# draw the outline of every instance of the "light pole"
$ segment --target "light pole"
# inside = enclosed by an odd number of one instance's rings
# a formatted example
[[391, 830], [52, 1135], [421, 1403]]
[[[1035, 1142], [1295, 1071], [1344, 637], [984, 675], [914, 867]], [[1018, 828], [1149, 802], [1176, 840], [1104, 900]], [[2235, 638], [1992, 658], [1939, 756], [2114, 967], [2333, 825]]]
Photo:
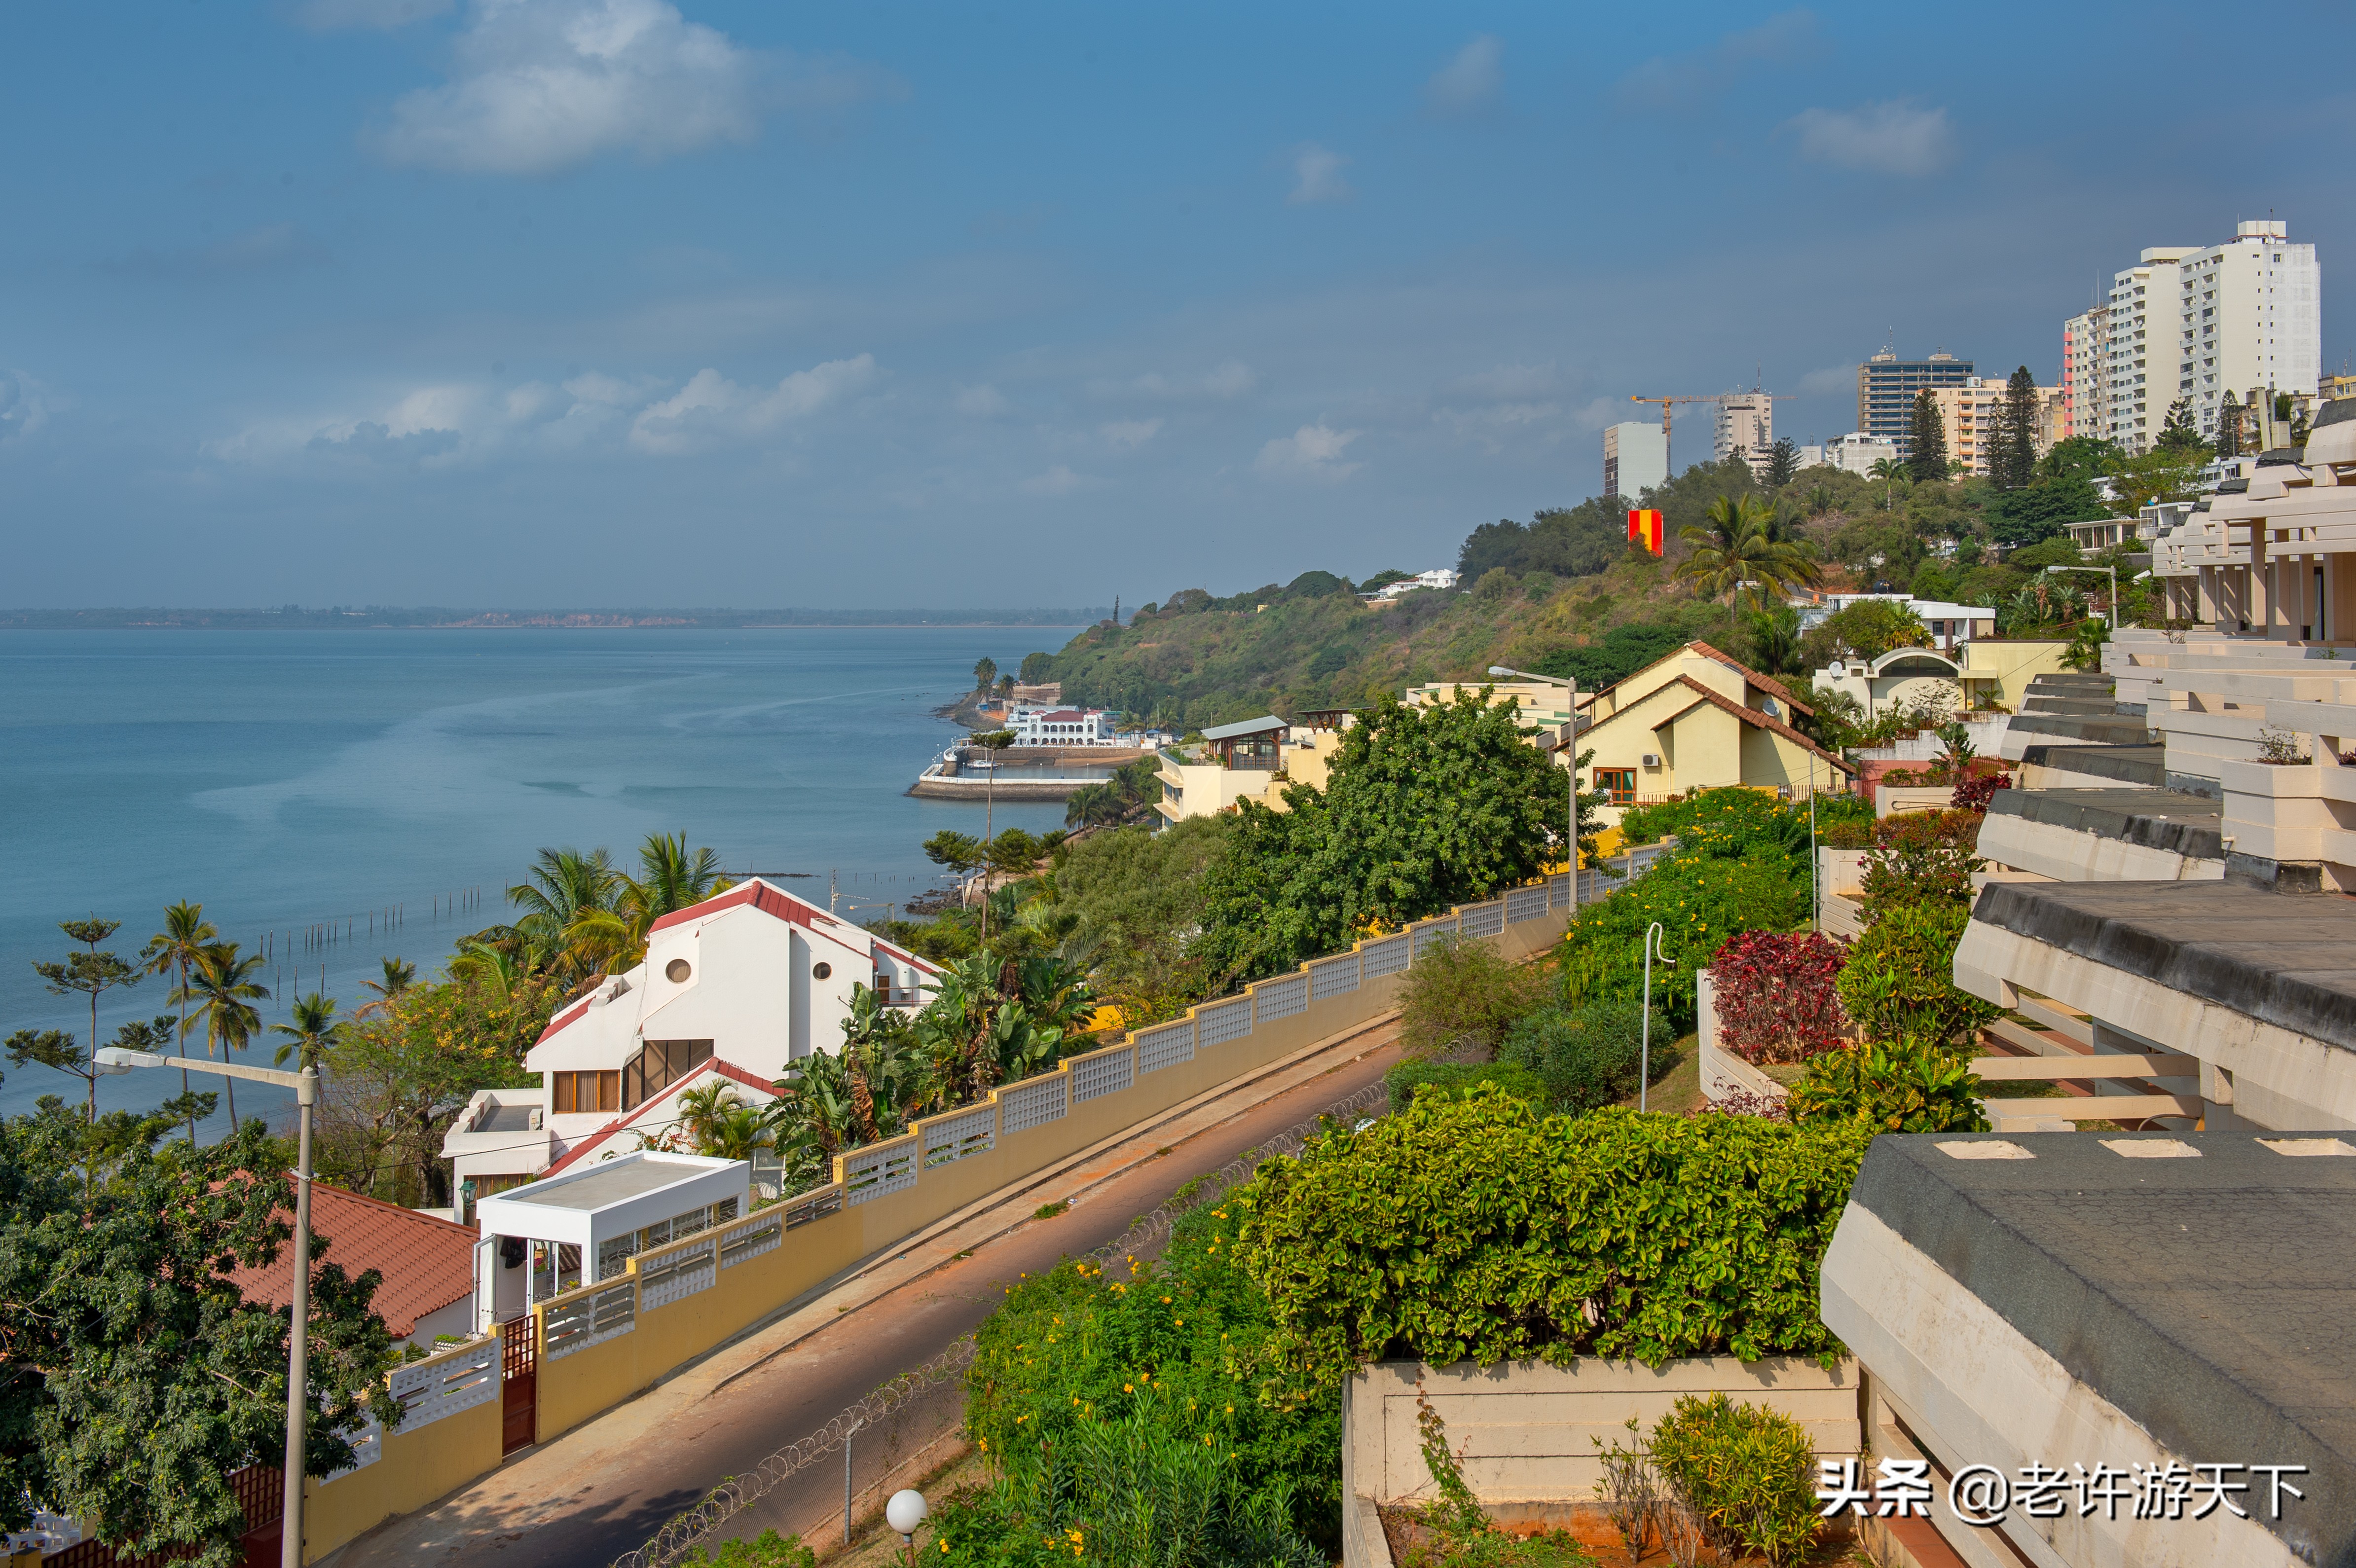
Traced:
[[135, 1068], [183, 1067], [187, 1071], [271, 1083], [295, 1090], [299, 1106], [298, 1161], [286, 1414], [281, 1560], [283, 1568], [302, 1568], [302, 1522], [306, 1398], [308, 1285], [313, 1117], [320, 1081], [315, 1066], [295, 1072], [193, 1059], [181, 1060], [115, 1047], [102, 1047], [95, 1053], [95, 1066], [108, 1074], [124, 1073]]
[[1566, 856], [1570, 902], [1575, 919], [1579, 898], [1578, 844], [1576, 827], [1577, 720], [1575, 679], [1534, 674], [1494, 665], [1486, 672], [1493, 677], [1507, 677], [1565, 685], [1570, 737], [1560, 743], [1566, 756], [1567, 796]]
[[[1640, 1034], [1640, 1114], [1648, 1109], [1649, 1067], [1649, 1031], [1652, 965], [1655, 957], [1659, 955], [1659, 942], [1664, 933], [1661, 923], [1654, 921], [1645, 932], [1644, 946], [1644, 965], [1642, 1021]], [[1663, 956], [1663, 962], [1674, 969], [1675, 964]]]
[[889, 1500], [886, 1507], [886, 1520], [890, 1528], [902, 1535], [912, 1568], [916, 1561], [913, 1535], [928, 1516], [928, 1505], [921, 1492], [911, 1488], [898, 1491]]
[[2108, 573], [2110, 592], [2108, 609], [2110, 631], [2115, 636], [2118, 628], [2117, 582], [2115, 565], [2104, 566], [2051, 566], [2043, 570], [2050, 572], [2059, 571]]

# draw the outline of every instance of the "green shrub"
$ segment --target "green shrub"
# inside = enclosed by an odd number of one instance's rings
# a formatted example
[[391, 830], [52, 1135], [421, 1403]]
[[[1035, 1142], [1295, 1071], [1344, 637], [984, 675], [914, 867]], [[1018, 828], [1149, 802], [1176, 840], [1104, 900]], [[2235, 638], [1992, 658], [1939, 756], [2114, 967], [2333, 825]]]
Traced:
[[1450, 936], [1435, 941], [1417, 956], [1402, 978], [1398, 994], [1401, 1043], [1409, 1056], [1429, 1055], [1464, 1044], [1490, 1053], [1512, 1024], [1539, 1004], [1545, 994], [1545, 981], [1531, 966], [1506, 959], [1489, 941]]
[[1240, 1220], [1231, 1196], [1181, 1219], [1163, 1254], [1126, 1280], [1107, 1280], [1099, 1265], [1079, 1259], [1014, 1285], [976, 1334], [977, 1355], [967, 1379], [967, 1430], [1023, 1489], [1037, 1482], [1015, 1474], [1047, 1448], [1064, 1454], [1088, 1430], [1142, 1415], [1185, 1446], [1216, 1455], [1245, 1499], [1280, 1492], [1295, 1528], [1316, 1540], [1338, 1539], [1340, 1415], [1338, 1388], [1307, 1396], [1260, 1397], [1270, 1372], [1271, 1320], [1267, 1297], [1236, 1262], [1236, 1238]]
[[1974, 854], [1984, 815], [1965, 808], [1939, 812], [1908, 812], [1884, 818], [1875, 828], [1875, 848], [1864, 861], [1861, 890], [1863, 917], [1869, 925], [1890, 909], [1909, 903], [1946, 902], [1968, 906], [1973, 897], [1970, 875], [1986, 869], [1987, 862]]
[[1771, 793], [1740, 785], [1690, 792], [1676, 799], [1626, 810], [1620, 825], [1627, 844], [1651, 843], [1671, 834], [1677, 837], [1679, 856], [1699, 851], [1723, 857], [1740, 855], [1762, 842], [1790, 852], [1805, 852], [1808, 820], [1804, 802], [1797, 808]]
[[700, 1545], [680, 1561], [680, 1568], [815, 1568], [815, 1552], [802, 1544], [799, 1535], [782, 1537], [771, 1527], [754, 1541], [730, 1540], [710, 1551]]
[[1783, 931], [1808, 923], [1810, 885], [1804, 854], [1794, 859], [1772, 844], [1760, 843], [1738, 859], [1680, 852], [1582, 912], [1558, 950], [1564, 995], [1572, 1001], [1642, 996], [1644, 933], [1654, 921], [1664, 925], [1653, 974], [1653, 999], [1670, 1015], [1679, 1033], [1690, 1031], [1696, 1014], [1695, 976], [1729, 937], [1747, 930]]
[[1736, 1404], [1723, 1392], [1682, 1396], [1651, 1435], [1652, 1461], [1720, 1537], [1763, 1559], [1773, 1568], [1799, 1560], [1814, 1543], [1821, 1523], [1812, 1484], [1813, 1449], [1803, 1428], [1790, 1417], [1758, 1405]]
[[[1578, 1114], [1622, 1100], [1636, 1092], [1643, 1050], [1643, 1006], [1637, 997], [1606, 997], [1576, 1008], [1547, 1008], [1531, 1014], [1514, 1028], [1499, 1050], [1499, 1061], [1534, 1074], [1541, 1082], [1546, 1106], [1558, 1113]], [[1674, 1061], [1674, 1035], [1666, 1010], [1656, 1005], [1652, 1020], [1653, 1060], [1657, 1072]]]
[[1886, 907], [1850, 947], [1848, 959], [1835, 984], [1845, 1011], [1869, 1040], [1918, 1039], [1943, 1045], [1964, 1043], [1976, 1029], [1997, 1016], [2000, 1009], [1956, 987], [1952, 981], [1954, 956], [1971, 919], [1968, 905], [1927, 901]]
[[1507, 1094], [1543, 1111], [1550, 1099], [1547, 1083], [1526, 1066], [1508, 1063], [1461, 1063], [1410, 1060], [1396, 1064], [1384, 1074], [1394, 1115], [1411, 1103], [1419, 1087], [1429, 1085], [1446, 1094], [1460, 1094], [1476, 1084], [1494, 1083]]
[[1391, 1359], [1493, 1363], [1536, 1357], [1561, 1365], [1582, 1354], [1635, 1358], [1657, 1366], [1682, 1355], [1835, 1355], [1837, 1344], [1819, 1319], [1817, 1271], [1870, 1133], [1854, 1123], [1800, 1128], [1746, 1117], [1683, 1118], [1608, 1107], [1582, 1116], [1541, 1118], [1504, 1093], [1484, 1085], [1456, 1100], [1429, 1095], [1362, 1132], [1325, 1134], [1292, 1160], [1272, 1161], [1221, 1207], [1241, 1213], [1240, 1262], [1266, 1294], [1269, 1324], [1259, 1363], [1293, 1389], [1332, 1391], [1365, 1361]]
[[1804, 1124], [1851, 1122], [1869, 1126], [1874, 1132], [1913, 1133], [1989, 1130], [1977, 1104], [1978, 1082], [1962, 1055], [1917, 1041], [1870, 1045], [1826, 1053], [1811, 1061], [1807, 1075], [1788, 1092], [1787, 1105], [1794, 1121]]

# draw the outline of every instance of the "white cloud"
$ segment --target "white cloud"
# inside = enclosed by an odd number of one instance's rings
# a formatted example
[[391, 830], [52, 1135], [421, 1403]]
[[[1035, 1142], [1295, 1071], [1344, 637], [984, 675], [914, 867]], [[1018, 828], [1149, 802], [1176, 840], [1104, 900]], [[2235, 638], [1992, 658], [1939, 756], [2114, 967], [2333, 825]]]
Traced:
[[1043, 474], [1023, 480], [1019, 487], [1025, 493], [1037, 496], [1064, 496], [1098, 482], [1076, 474], [1065, 464], [1056, 464]]
[[1291, 435], [1269, 441], [1261, 449], [1254, 465], [1259, 472], [1276, 476], [1308, 479], [1329, 483], [1338, 482], [1355, 471], [1362, 464], [1340, 461], [1344, 449], [1360, 435], [1358, 430], [1336, 431], [1321, 422], [1301, 427]]
[[1502, 45], [1494, 36], [1483, 34], [1474, 36], [1450, 62], [1428, 80], [1423, 92], [1428, 112], [1445, 118], [1475, 114], [1492, 106], [1500, 97], [1502, 84], [1501, 69]]
[[35, 432], [45, 424], [55, 402], [42, 385], [22, 372], [0, 371], [0, 444]]
[[1160, 432], [1164, 422], [1160, 417], [1141, 420], [1107, 422], [1099, 427], [1100, 436], [1112, 444], [1132, 450], [1141, 447]]
[[1829, 367], [1808, 372], [1798, 380], [1798, 391], [1809, 394], [1828, 394], [1854, 389], [1857, 384], [1858, 368], [1854, 363]]
[[1723, 35], [1710, 48], [1686, 55], [1655, 58], [1635, 68], [1618, 85], [1617, 97], [1627, 106], [1682, 105], [1728, 88], [1759, 67], [1787, 64], [1817, 52], [1822, 47], [1814, 14], [1802, 7], [1777, 15], [1754, 27]]
[[451, 10], [454, 0], [302, 0], [290, 8], [291, 20], [310, 31], [322, 32], [361, 28], [389, 30]]
[[1354, 190], [1341, 178], [1341, 170], [1351, 161], [1345, 156], [1314, 144], [1306, 144], [1293, 151], [1291, 165], [1297, 183], [1288, 197], [1288, 204], [1298, 205], [1342, 201], [1351, 198]]
[[709, 367], [698, 372], [677, 394], [642, 409], [631, 425], [629, 443], [643, 451], [671, 453], [698, 450], [728, 439], [748, 439], [808, 417], [873, 385], [880, 378], [872, 353], [829, 362], [785, 376], [774, 389], [739, 386]]
[[410, 91], [393, 103], [391, 121], [375, 140], [388, 161], [479, 173], [544, 176], [611, 151], [626, 151], [650, 162], [722, 142], [750, 143], [770, 107], [831, 108], [855, 101], [891, 85], [885, 78], [840, 63], [815, 63], [745, 48], [713, 28], [689, 22], [666, 0], [473, 0], [466, 26], [454, 44], [454, 79], [444, 86]]
[[954, 408], [958, 414], [972, 418], [994, 419], [1006, 417], [1013, 411], [1012, 403], [997, 389], [989, 383], [960, 389], [954, 400]]
[[1912, 176], [1932, 175], [1953, 159], [1955, 140], [1944, 108], [1922, 108], [1906, 100], [1861, 105], [1852, 112], [1811, 108], [1790, 119], [1783, 127], [1797, 133], [1802, 157], [1847, 168]]

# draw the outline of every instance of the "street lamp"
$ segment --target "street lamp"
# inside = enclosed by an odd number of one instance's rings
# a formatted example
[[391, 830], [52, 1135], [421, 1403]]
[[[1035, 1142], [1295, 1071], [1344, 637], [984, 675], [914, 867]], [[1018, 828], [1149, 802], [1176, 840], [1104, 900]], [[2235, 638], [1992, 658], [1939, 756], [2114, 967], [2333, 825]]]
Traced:
[[295, 1090], [299, 1106], [298, 1161], [286, 1416], [281, 1568], [302, 1568], [302, 1518], [306, 1397], [308, 1283], [313, 1115], [318, 1096], [319, 1077], [315, 1066], [294, 1072], [230, 1063], [175, 1058], [116, 1047], [101, 1047], [95, 1053], [95, 1067], [108, 1074], [126, 1073], [135, 1068], [182, 1067], [187, 1071], [265, 1083]]
[[2114, 636], [2118, 629], [2117, 580], [2115, 565], [2103, 566], [2057, 566], [2043, 569], [2048, 571], [2097, 572], [2108, 574], [2110, 586], [2109, 604], [2108, 608], [2110, 629]]
[[1653, 922], [1644, 934], [1644, 966], [1642, 1021], [1640, 1034], [1640, 1114], [1648, 1108], [1650, 997], [1652, 987], [1652, 965], [1655, 956], [1662, 956], [1662, 961], [1673, 969], [1676, 965], [1660, 954], [1660, 941], [1664, 933], [1661, 923]]
[[1576, 832], [1577, 714], [1575, 679], [1524, 672], [1501, 666], [1491, 666], [1486, 672], [1492, 677], [1513, 677], [1524, 679], [1565, 685], [1570, 737], [1560, 744], [1566, 752], [1567, 803], [1566, 856], [1571, 907], [1575, 916], [1579, 900], [1578, 841]]
[[922, 1493], [912, 1488], [900, 1490], [889, 1499], [886, 1508], [886, 1520], [890, 1528], [903, 1536], [912, 1568], [915, 1563], [914, 1533], [928, 1517], [928, 1506]]

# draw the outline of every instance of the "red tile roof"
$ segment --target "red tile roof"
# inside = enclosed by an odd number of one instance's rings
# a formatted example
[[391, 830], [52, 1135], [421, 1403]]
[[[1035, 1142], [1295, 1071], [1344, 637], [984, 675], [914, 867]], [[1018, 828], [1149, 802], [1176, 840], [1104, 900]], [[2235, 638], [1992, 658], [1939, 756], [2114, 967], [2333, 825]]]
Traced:
[[[311, 1222], [315, 1235], [330, 1240], [323, 1259], [338, 1264], [350, 1277], [374, 1268], [383, 1276], [372, 1303], [396, 1340], [410, 1337], [420, 1319], [471, 1295], [475, 1289], [473, 1253], [477, 1232], [465, 1226], [315, 1181], [312, 1189]], [[238, 1269], [230, 1275], [249, 1301], [279, 1307], [291, 1305], [294, 1257], [291, 1241], [273, 1263], [261, 1269]], [[293, 1215], [282, 1211], [280, 1217], [291, 1224]]]
[[[1775, 733], [1800, 746], [1845, 773], [1854, 773], [1857, 769], [1781, 720], [1730, 700], [1689, 676], [1680, 675], [1675, 681], [1664, 683], [1661, 691], [1679, 684], [1690, 689], [1698, 699], [1651, 727], [1656, 731], [1665, 728], [1677, 718], [1705, 701], [1746, 723]], [[1638, 711], [1634, 705], [1597, 722], [1598, 728], [1624, 713]]]

